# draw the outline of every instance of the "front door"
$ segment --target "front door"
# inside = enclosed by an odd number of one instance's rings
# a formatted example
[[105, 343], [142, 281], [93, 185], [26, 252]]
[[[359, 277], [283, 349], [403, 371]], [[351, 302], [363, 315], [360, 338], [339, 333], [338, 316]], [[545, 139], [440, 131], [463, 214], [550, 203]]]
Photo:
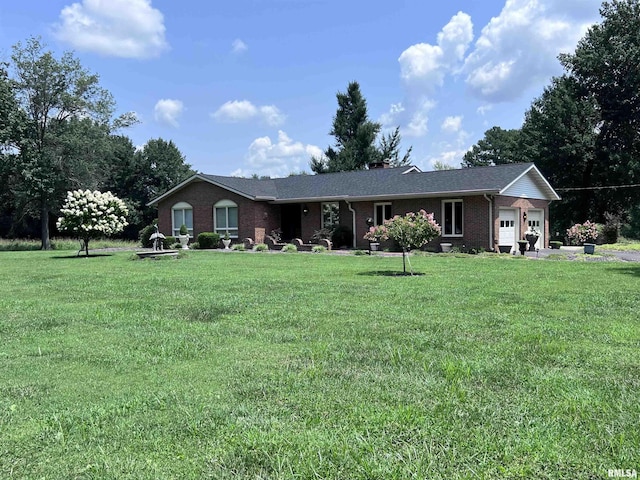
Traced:
[[544, 248], [545, 243], [544, 238], [544, 227], [543, 210], [533, 210], [529, 209], [528, 212], [528, 226], [531, 228], [535, 228], [540, 234], [538, 239], [535, 245], [535, 249]]
[[512, 252], [515, 248], [516, 238], [516, 209], [499, 209], [499, 231], [498, 244], [511, 246]]
[[283, 204], [281, 207], [281, 220], [282, 240], [289, 242], [293, 239], [301, 237], [301, 204]]

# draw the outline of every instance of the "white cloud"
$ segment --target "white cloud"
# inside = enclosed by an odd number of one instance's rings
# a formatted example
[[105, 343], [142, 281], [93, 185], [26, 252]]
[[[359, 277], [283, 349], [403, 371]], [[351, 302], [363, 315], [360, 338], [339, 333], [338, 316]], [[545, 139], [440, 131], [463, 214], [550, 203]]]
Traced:
[[232, 44], [232, 53], [236, 54], [240, 54], [243, 53], [248, 50], [248, 45], [240, 39], [235, 39]]
[[435, 107], [436, 103], [428, 99], [425, 99], [417, 104], [420, 105], [414, 110], [406, 126], [401, 128], [401, 134], [412, 137], [420, 137], [426, 135], [428, 132], [428, 112]]
[[465, 53], [473, 39], [473, 26], [470, 15], [459, 11], [437, 35], [437, 46], [426, 43], [415, 44], [403, 51], [398, 60], [401, 68], [401, 76], [404, 81], [410, 84], [415, 84], [424, 89], [429, 90], [442, 85], [446, 74], [457, 69], [464, 58]]
[[432, 156], [427, 159], [428, 168], [433, 169], [437, 162], [438, 163], [448, 165], [460, 169], [463, 157], [467, 150], [457, 149], [440, 152], [437, 156]]
[[578, 41], [585, 33], [589, 25], [598, 20], [598, 9], [601, 0], [507, 0], [503, 10], [484, 27], [472, 51], [465, 60], [464, 70], [467, 75], [466, 82], [471, 92], [484, 101], [491, 102], [509, 101], [519, 97], [527, 88], [542, 84], [552, 76], [561, 73], [561, 67], [557, 59], [559, 53], [572, 51]]
[[256, 106], [248, 100], [233, 100], [225, 103], [220, 107], [212, 115], [217, 121], [231, 123], [246, 121], [258, 118], [269, 126], [278, 126], [284, 123], [286, 117], [275, 105], [260, 106]]
[[145, 58], [158, 56], [169, 47], [166, 41], [163, 13], [152, 7], [150, 0], [82, 0], [63, 8], [60, 14], [60, 22], [54, 26], [54, 34], [56, 38], [78, 50], [95, 52], [104, 55], [131, 58]]
[[253, 173], [260, 175], [268, 175], [272, 177], [283, 177], [292, 172], [302, 171], [306, 169], [312, 156], [321, 157], [322, 151], [318, 146], [293, 141], [284, 131], [279, 130], [276, 144], [268, 136], [256, 138], [250, 145], [246, 158], [246, 168], [237, 169], [232, 175], [248, 176]]
[[463, 116], [447, 116], [441, 125], [441, 130], [448, 133], [456, 133], [460, 131], [462, 126], [462, 122]]
[[179, 125], [178, 118], [182, 113], [184, 109], [183, 101], [171, 99], [161, 99], [156, 104], [154, 108], [154, 117], [156, 121], [178, 128]]

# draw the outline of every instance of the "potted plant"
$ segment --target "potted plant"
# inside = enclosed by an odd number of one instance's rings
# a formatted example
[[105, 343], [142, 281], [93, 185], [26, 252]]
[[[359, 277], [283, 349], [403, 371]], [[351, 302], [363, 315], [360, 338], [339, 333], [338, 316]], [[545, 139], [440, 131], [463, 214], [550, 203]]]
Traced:
[[189, 238], [188, 229], [186, 225], [182, 224], [179, 231], [179, 235], [178, 238], [181, 245], [182, 249], [188, 249], [188, 244]]
[[525, 233], [525, 238], [529, 243], [529, 251], [535, 251], [535, 245], [538, 240], [540, 236], [540, 232], [536, 227], [530, 226], [529, 227]]
[[572, 245], [579, 244], [583, 245], [585, 254], [593, 254], [595, 250], [595, 241], [598, 236], [598, 233], [596, 224], [588, 220], [582, 224], [576, 224], [567, 230], [567, 237]]
[[525, 255], [525, 253], [528, 247], [529, 243], [529, 241], [527, 240], [518, 240], [519, 250], [521, 254], [521, 255]]
[[551, 250], [552, 249], [560, 249], [561, 245], [562, 247], [562, 242], [560, 241], [551, 241], [549, 242]]
[[383, 225], [379, 225], [377, 226], [370, 226], [368, 231], [363, 237], [364, 239], [369, 241], [369, 249], [371, 252], [379, 250], [380, 246], [380, 239], [384, 237], [387, 233], [387, 228]]
[[229, 250], [230, 249], [229, 247], [231, 243], [231, 240], [229, 235], [227, 231], [224, 236], [222, 240], [224, 247], [225, 250]]

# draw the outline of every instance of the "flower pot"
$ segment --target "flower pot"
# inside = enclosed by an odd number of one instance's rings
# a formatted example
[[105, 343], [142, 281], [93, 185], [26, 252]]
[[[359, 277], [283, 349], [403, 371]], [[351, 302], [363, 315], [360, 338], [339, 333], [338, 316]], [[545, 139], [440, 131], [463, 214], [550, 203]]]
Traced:
[[229, 247], [231, 243], [231, 239], [222, 239], [222, 244], [223, 242], [224, 248], [225, 250], [229, 250]]
[[558, 241], [552, 241], [550, 242], [549, 242], [551, 250], [552, 249], [560, 249], [561, 245], [562, 247], [562, 242]]
[[189, 235], [179, 235], [178, 238], [181, 245], [182, 249], [188, 249], [188, 247]]
[[529, 251], [535, 251], [535, 245], [539, 237], [539, 236], [531, 234], [527, 234], [529, 235], [526, 235], [526, 239], [529, 243]]
[[510, 245], [500, 245], [498, 246], [500, 254], [501, 253], [510, 253], [512, 249], [512, 246]]
[[584, 243], [583, 245], [585, 254], [594, 254], [595, 248], [595, 244], [591, 243]]
[[440, 246], [443, 253], [447, 253], [451, 251], [452, 247], [452, 243], [440, 243]]
[[518, 240], [519, 252], [520, 250], [521, 255], [525, 255], [525, 251], [527, 250], [529, 242], [526, 240]]

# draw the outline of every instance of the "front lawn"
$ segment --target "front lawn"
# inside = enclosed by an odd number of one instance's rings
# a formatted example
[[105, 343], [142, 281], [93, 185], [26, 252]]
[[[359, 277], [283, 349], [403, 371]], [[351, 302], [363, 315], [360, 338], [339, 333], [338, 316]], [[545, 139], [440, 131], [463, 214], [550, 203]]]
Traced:
[[425, 275], [409, 277], [387, 275], [403, 268], [399, 257], [197, 252], [179, 260], [131, 261], [131, 253], [73, 259], [74, 252], [0, 252], [3, 289], [0, 298], [0, 478], [336, 478], [448, 478], [607, 478], [609, 469], [640, 469], [640, 356], [640, 264], [540, 261], [503, 256], [472, 257], [412, 256], [413, 269]]

